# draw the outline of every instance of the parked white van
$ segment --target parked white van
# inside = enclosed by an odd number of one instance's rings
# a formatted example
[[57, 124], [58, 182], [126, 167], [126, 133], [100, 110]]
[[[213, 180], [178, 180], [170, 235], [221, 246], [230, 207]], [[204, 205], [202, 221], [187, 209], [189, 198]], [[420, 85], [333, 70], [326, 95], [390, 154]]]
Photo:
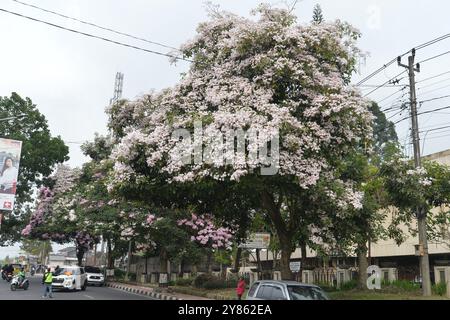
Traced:
[[73, 266], [63, 266], [53, 272], [53, 278], [52, 289], [78, 290], [86, 290], [87, 284], [88, 282], [86, 273], [83, 267]]

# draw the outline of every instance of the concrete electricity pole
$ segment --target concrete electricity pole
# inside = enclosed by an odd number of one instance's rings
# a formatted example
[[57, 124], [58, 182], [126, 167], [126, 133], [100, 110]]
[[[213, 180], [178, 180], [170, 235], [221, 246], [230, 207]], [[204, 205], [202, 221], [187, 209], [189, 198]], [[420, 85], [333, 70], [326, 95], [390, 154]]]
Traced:
[[[398, 65], [408, 69], [410, 85], [410, 101], [412, 124], [412, 132], [414, 152], [415, 167], [417, 168], [421, 167], [421, 161], [420, 142], [418, 120], [416, 91], [415, 72], [420, 72], [420, 64], [415, 65], [415, 49], [412, 49], [411, 56], [408, 57], [408, 65], [401, 64], [401, 57], [398, 57]], [[420, 267], [422, 279], [423, 296], [431, 296], [431, 286], [430, 271], [428, 249], [426, 223], [427, 213], [422, 206], [415, 209], [418, 222]]]

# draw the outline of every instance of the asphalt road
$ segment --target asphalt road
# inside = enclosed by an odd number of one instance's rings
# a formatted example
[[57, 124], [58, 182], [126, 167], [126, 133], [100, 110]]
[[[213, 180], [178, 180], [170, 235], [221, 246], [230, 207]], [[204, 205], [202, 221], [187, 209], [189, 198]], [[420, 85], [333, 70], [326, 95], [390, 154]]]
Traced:
[[[67, 292], [65, 291], [53, 291], [53, 300], [156, 300], [149, 297], [126, 292], [120, 290], [107, 287], [100, 287], [88, 286], [86, 291]], [[0, 300], [42, 300], [41, 296], [43, 295], [43, 286], [41, 282], [43, 276], [40, 275], [28, 278], [30, 282], [30, 286], [28, 290], [19, 289], [14, 292], [10, 290], [10, 284], [0, 278]]]

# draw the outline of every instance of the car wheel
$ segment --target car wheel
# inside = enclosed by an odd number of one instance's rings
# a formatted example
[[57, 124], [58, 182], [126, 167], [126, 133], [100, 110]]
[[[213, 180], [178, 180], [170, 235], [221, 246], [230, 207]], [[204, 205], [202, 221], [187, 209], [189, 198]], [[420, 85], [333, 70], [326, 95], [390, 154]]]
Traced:
[[87, 282], [85, 281], [81, 289], [83, 291], [85, 291], [87, 287]]

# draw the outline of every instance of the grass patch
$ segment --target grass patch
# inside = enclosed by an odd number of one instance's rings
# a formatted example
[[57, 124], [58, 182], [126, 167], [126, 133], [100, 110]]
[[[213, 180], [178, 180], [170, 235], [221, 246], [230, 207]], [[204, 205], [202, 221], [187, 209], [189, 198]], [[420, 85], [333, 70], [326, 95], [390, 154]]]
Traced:
[[332, 300], [449, 300], [444, 297], [438, 295], [434, 295], [430, 297], [426, 297], [422, 296], [420, 291], [416, 292], [410, 292], [396, 293], [388, 292], [381, 290], [377, 291], [361, 290], [352, 290], [348, 291], [343, 291], [329, 292], [328, 294]]
[[178, 293], [196, 296], [203, 297], [211, 299], [220, 300], [234, 300], [237, 298], [235, 289], [230, 288], [226, 289], [214, 289], [208, 290], [199, 288], [191, 287], [183, 287], [175, 286], [170, 288], [173, 292]]

